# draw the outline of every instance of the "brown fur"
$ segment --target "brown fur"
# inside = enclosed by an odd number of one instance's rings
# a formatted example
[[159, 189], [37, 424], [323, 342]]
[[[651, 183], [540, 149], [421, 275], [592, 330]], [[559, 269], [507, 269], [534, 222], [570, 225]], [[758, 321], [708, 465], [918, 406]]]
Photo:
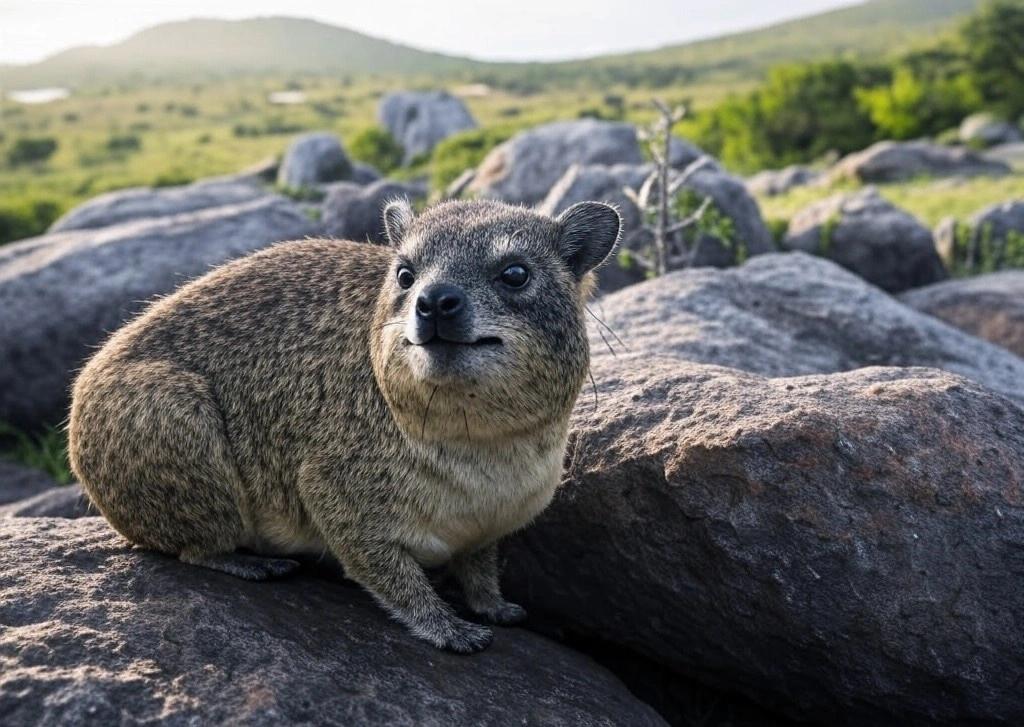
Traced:
[[[442, 204], [415, 220], [407, 207], [393, 203], [385, 217], [394, 248], [322, 239], [285, 243], [221, 267], [162, 300], [115, 334], [84, 368], [74, 388], [70, 430], [71, 466], [100, 512], [131, 542], [252, 579], [281, 574], [292, 568], [292, 561], [237, 555], [236, 548], [273, 555], [328, 551], [400, 621], [439, 647], [468, 652], [487, 646], [490, 630], [458, 618], [432, 588], [422, 568], [449, 562], [471, 608], [498, 624], [519, 621], [526, 613], [500, 596], [495, 545], [500, 537], [526, 524], [547, 505], [559, 480], [568, 418], [589, 366], [583, 304], [589, 271], [615, 244], [607, 207], [588, 203], [556, 220], [494, 202]], [[428, 281], [456, 281], [474, 306], [472, 324], [479, 335], [500, 335], [503, 344], [493, 349], [460, 349], [457, 358], [443, 366], [406, 340], [414, 296]], [[492, 271], [513, 258], [527, 262], [533, 272], [529, 289], [514, 294], [494, 282]], [[417, 285], [405, 292], [395, 282], [395, 267], [403, 261], [417, 268]]]

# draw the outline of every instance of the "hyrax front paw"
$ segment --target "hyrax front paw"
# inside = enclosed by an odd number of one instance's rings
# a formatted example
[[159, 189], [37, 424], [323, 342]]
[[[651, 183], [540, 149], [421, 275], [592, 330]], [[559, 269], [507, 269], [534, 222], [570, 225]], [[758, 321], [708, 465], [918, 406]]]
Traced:
[[507, 626], [521, 623], [527, 619], [527, 611], [521, 606], [512, 602], [502, 601], [501, 602], [479, 610], [478, 614], [495, 625]]
[[487, 627], [456, 618], [446, 624], [444, 628], [432, 633], [420, 633], [420, 635], [440, 649], [462, 654], [469, 654], [481, 651], [488, 647], [493, 639], [493, 632]]

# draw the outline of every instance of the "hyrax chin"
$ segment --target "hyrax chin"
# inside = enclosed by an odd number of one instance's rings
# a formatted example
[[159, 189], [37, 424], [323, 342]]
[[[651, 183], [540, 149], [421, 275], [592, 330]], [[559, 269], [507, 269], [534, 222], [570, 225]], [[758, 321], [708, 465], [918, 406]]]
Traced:
[[590, 363], [583, 313], [591, 272], [613, 249], [620, 233], [620, 216], [608, 205], [582, 202], [555, 219], [497, 202], [442, 203], [416, 218], [406, 203], [391, 203], [384, 212], [390, 247], [320, 239], [286, 243], [223, 266], [157, 303], [114, 335], [86, 366], [74, 386], [69, 449], [73, 468], [95, 505], [118, 531], [136, 544], [177, 556], [183, 561], [256, 580], [286, 573], [297, 564], [283, 554], [327, 551], [394, 616], [416, 635], [441, 648], [470, 653], [488, 646], [491, 630], [459, 618], [433, 589], [423, 568], [448, 563], [471, 609], [492, 623], [509, 624], [524, 619], [524, 609], [503, 599], [499, 588], [496, 542], [529, 522], [548, 504], [559, 481], [569, 417]]

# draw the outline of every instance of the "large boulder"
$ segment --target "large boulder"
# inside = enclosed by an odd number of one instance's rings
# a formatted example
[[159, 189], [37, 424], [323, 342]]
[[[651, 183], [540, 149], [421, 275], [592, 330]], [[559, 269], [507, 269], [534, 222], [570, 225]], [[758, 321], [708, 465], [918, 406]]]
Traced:
[[[508, 543], [505, 582], [510, 595], [528, 605], [535, 626], [560, 630], [579, 644], [618, 649], [659, 663], [682, 678], [696, 678], [714, 687], [739, 691], [769, 707], [827, 724], [1016, 723], [1024, 719], [1024, 693], [1015, 686], [1024, 676], [1024, 634], [1014, 625], [1024, 617], [1024, 591], [1018, 587], [1024, 541], [1024, 409], [1001, 393], [1023, 402], [1024, 360], [918, 313], [828, 261], [801, 254], [763, 255], [734, 270], [684, 270], [608, 295], [592, 307], [622, 339], [612, 356], [594, 324], [591, 339], [596, 397], [582, 396], [574, 412], [565, 484], [546, 513]], [[660, 688], [671, 693], [677, 686], [663, 674]]]
[[1018, 127], [989, 113], [978, 113], [966, 117], [960, 125], [958, 134], [961, 141], [972, 146], [989, 147], [1004, 144], [1014, 143], [1022, 141], [1022, 134]]
[[264, 196], [268, 193], [257, 184], [228, 179], [204, 181], [178, 187], [156, 188], [139, 188], [117, 191], [98, 196], [71, 210], [55, 222], [49, 229], [50, 233], [81, 229], [91, 229], [110, 226], [133, 220], [168, 216], [228, 205], [241, 204]]
[[303, 189], [326, 183], [349, 179], [353, 173], [352, 164], [337, 136], [327, 132], [313, 132], [298, 136], [289, 146], [279, 168], [277, 180], [278, 185], [290, 189]]
[[270, 195], [250, 202], [149, 220], [138, 220], [107, 228], [62, 232], [29, 239], [0, 248], [0, 361], [0, 420], [26, 429], [64, 419], [73, 374], [104, 339], [155, 297], [169, 293], [183, 283], [208, 271], [211, 267], [262, 248], [280, 240], [301, 238], [317, 231], [315, 225], [299, 206], [282, 197]]
[[1005, 165], [1018, 172], [1024, 170], [1024, 142], [1015, 142], [1017, 143], [1004, 144], [989, 148], [984, 153], [985, 158]]
[[470, 658], [438, 652], [394, 623], [361, 589], [307, 575], [277, 582], [253, 583], [187, 565], [163, 556], [134, 550], [99, 518], [70, 519], [0, 519], [0, 712], [8, 724], [332, 724], [405, 725], [545, 724], [664, 725], [650, 708], [636, 700], [614, 677], [585, 657], [524, 630], [500, 629], [490, 650]]
[[21, 501], [35, 496], [57, 486], [57, 482], [46, 472], [0, 458], [0, 506]]
[[[922, 366], [942, 369], [974, 380], [1024, 405], [1024, 361], [1004, 349], [957, 330], [928, 315], [921, 314], [828, 260], [799, 253], [760, 255], [738, 268], [722, 270], [698, 269], [676, 272], [617, 292], [589, 306], [616, 332], [622, 344], [607, 336], [619, 354], [642, 350], [696, 362], [725, 366], [771, 377], [830, 373], [875, 366]], [[607, 351], [595, 328], [590, 345], [597, 355]]]
[[844, 157], [829, 173], [829, 181], [853, 180], [866, 183], [877, 183], [903, 181], [921, 177], [976, 176], [1000, 176], [1010, 173], [1010, 167], [1004, 163], [987, 158], [969, 149], [950, 147], [923, 141], [897, 142], [886, 141], [879, 142], [864, 150]]
[[775, 196], [783, 194], [795, 188], [812, 184], [822, 176], [820, 172], [805, 166], [794, 165], [778, 170], [764, 170], [752, 176], [746, 180], [747, 190], [752, 194], [762, 196]]
[[[690, 265], [694, 267], [708, 266], [721, 267], [731, 265], [749, 256], [774, 251], [774, 245], [770, 232], [764, 223], [757, 203], [746, 191], [741, 181], [730, 175], [711, 160], [708, 165], [693, 173], [681, 188], [681, 194], [690, 194], [699, 199], [710, 196], [717, 212], [729, 220], [733, 229], [732, 239], [722, 240], [710, 234], [702, 234], [694, 245], [693, 255]], [[621, 251], [645, 251], [651, 246], [650, 235], [642, 230], [643, 217], [640, 210], [624, 189], [638, 190], [653, 170], [652, 165], [572, 165], [551, 189], [537, 208], [547, 214], [556, 215], [578, 202], [589, 200], [602, 201], [615, 205], [622, 216], [624, 233]], [[644, 279], [645, 275], [639, 267], [622, 261], [620, 255], [599, 270], [600, 290], [610, 292]], [[673, 172], [674, 178], [681, 172]]]
[[948, 275], [936, 249], [931, 231], [912, 216], [888, 202], [873, 187], [854, 193], [841, 193], [813, 204], [797, 213], [790, 222], [784, 241], [785, 248], [818, 254], [834, 261], [887, 291], [896, 292], [933, 283], [945, 279]]
[[954, 217], [944, 218], [935, 230], [936, 248], [943, 260], [952, 267], [960, 267], [972, 273], [980, 269], [994, 269], [1024, 266], [1024, 200], [1012, 200], [991, 205], [979, 211], [962, 223]]
[[536, 127], [522, 132], [492, 150], [481, 164], [469, 189], [483, 196], [521, 204], [535, 204], [543, 200], [551, 188], [573, 164], [589, 165], [642, 164], [643, 160], [635, 128], [629, 124], [588, 119], [573, 121], [556, 122]]
[[1019, 238], [1024, 238], [1024, 199], [1017, 199], [988, 206], [977, 213], [970, 218], [969, 224], [973, 231], [985, 238], [991, 243], [1005, 245], [1008, 239], [1014, 235]]
[[414, 159], [430, 152], [440, 141], [458, 132], [476, 128], [476, 122], [461, 100], [444, 91], [423, 91], [419, 92], [404, 91], [386, 94], [380, 102], [378, 109], [378, 121], [404, 148], [404, 163], [408, 164]]
[[9, 517], [31, 517], [66, 518], [71, 519], [99, 515], [98, 511], [94, 508], [79, 484], [66, 485], [68, 486], [52, 487], [33, 496], [0, 506], [0, 518]]
[[552, 623], [581, 643], [612, 644], [714, 686], [736, 690], [762, 703], [823, 724], [1018, 724], [1024, 722], [1024, 631], [1024, 589], [1019, 587], [1024, 545], [1024, 410], [965, 378], [929, 369], [870, 368], [839, 374], [770, 379], [643, 350], [615, 358], [596, 355], [593, 368], [600, 399], [582, 398], [573, 417], [568, 478], [549, 509], [507, 547], [506, 590], [529, 608], [535, 623]]
[[383, 209], [389, 201], [400, 198], [411, 201], [424, 199], [427, 191], [419, 186], [384, 179], [364, 187], [353, 184], [341, 183], [332, 187], [323, 203], [322, 226], [325, 235], [341, 239], [379, 243], [385, 243], [387, 239], [383, 224]]
[[904, 293], [901, 297], [902, 302], [915, 309], [936, 317], [959, 329], [1003, 347], [1024, 358], [1024, 270], [1010, 270], [1001, 272], [951, 280]]

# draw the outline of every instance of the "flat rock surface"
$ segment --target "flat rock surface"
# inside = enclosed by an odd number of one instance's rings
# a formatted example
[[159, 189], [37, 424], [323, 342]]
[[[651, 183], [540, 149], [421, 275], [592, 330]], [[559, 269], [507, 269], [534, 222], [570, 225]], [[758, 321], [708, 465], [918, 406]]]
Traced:
[[664, 723], [605, 670], [584, 657], [524, 630], [500, 629], [490, 650], [471, 658], [442, 653], [408, 635], [356, 587], [302, 575], [278, 582], [254, 583], [184, 565], [166, 557], [132, 549], [99, 518], [72, 520], [26, 518], [0, 520], [0, 712], [6, 724], [193, 724], [550, 725], [658, 725]]
[[[93, 507], [79, 485], [75, 483], [65, 486], [51, 487], [31, 496], [0, 506], [0, 517], [54, 517], [71, 519], [99, 515], [98, 511]], [[0, 471], [0, 479], [4, 475]]]

